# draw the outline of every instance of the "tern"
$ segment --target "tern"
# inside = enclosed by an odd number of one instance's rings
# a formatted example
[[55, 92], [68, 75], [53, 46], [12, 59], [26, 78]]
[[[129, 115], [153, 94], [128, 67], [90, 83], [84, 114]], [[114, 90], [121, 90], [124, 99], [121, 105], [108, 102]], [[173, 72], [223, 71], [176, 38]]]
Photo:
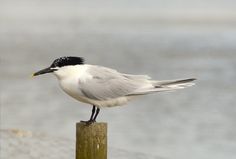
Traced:
[[101, 66], [85, 64], [82, 57], [67, 56], [65, 57], [61, 57], [53, 61], [53, 62], [50, 66], [35, 73], [31, 76], [36, 76], [48, 73], [53, 73], [57, 78], [59, 82], [60, 87], [69, 95], [79, 101], [89, 104], [93, 106], [91, 115], [89, 121], [82, 121], [88, 124], [92, 124], [90, 123], [96, 122], [96, 119], [102, 107], [111, 107], [123, 105], [136, 97], [149, 94], [151, 93], [181, 89], [194, 85], [195, 84], [191, 82], [196, 78], [179, 79], [175, 80], [164, 80], [160, 81], [156, 80], [152, 80], [149, 76], [145, 75], [136, 75], [121, 73], [113, 69]]

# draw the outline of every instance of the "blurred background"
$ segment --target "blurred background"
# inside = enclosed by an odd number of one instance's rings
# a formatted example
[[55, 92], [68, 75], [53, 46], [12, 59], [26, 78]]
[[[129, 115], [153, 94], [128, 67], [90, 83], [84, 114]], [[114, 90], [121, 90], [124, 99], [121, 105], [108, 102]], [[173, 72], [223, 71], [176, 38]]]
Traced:
[[39, 0], [0, 0], [0, 36], [1, 104], [1, 118], [0, 125], [1, 129], [8, 129], [15, 128], [45, 133], [54, 136], [75, 139], [75, 123], [89, 118], [91, 111], [91, 106], [78, 102], [65, 94], [59, 87], [57, 80], [51, 74], [32, 79], [30, 77], [32, 73], [50, 65], [53, 60], [61, 56], [80, 56], [86, 58], [86, 63], [107, 66], [125, 73], [140, 74], [147, 74], [157, 80], [194, 77], [198, 79], [195, 86], [187, 89], [169, 93], [162, 93], [146, 96], [125, 106], [102, 110], [97, 120], [109, 123], [109, 146], [134, 152], [141, 152], [149, 155], [158, 156], [169, 159], [236, 159], [236, 87], [235, 83], [236, 75], [236, 0], [113, 0], [49, 0], [45, 1]]

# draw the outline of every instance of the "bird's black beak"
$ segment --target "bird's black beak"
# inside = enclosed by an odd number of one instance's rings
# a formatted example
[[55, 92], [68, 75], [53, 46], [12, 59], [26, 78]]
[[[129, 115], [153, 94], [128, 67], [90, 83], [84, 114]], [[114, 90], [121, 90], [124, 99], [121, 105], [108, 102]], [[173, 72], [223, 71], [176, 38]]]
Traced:
[[49, 73], [50, 73], [56, 70], [57, 69], [54, 69], [50, 67], [43, 69], [37, 72], [32, 74], [32, 77], [44, 74]]

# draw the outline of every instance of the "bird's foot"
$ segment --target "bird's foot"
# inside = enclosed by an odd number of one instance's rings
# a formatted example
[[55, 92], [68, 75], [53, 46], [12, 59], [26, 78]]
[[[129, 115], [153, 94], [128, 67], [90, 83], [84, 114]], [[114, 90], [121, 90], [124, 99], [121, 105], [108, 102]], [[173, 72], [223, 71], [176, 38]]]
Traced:
[[91, 119], [87, 121], [82, 121], [80, 122], [87, 124], [85, 125], [89, 125], [97, 121], [95, 120], [91, 120]]

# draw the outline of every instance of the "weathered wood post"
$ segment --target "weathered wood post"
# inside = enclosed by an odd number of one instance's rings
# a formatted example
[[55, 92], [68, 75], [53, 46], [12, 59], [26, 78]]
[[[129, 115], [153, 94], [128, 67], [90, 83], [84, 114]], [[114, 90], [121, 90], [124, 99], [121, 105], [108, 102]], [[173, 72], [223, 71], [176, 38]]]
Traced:
[[84, 124], [86, 123], [79, 122], [81, 123], [76, 123], [76, 159], [107, 159], [107, 123], [93, 123], [89, 125]]

